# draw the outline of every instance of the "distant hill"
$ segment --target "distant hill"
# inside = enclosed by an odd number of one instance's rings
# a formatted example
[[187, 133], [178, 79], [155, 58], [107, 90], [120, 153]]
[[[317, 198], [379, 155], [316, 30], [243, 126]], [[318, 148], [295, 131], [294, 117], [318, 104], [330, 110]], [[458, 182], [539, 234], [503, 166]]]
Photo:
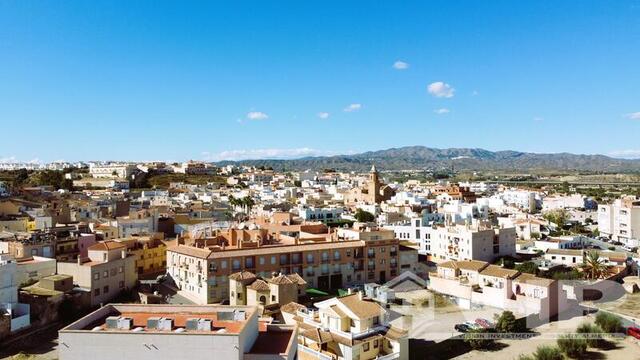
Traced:
[[217, 165], [235, 164], [271, 167], [278, 170], [334, 169], [338, 170], [361, 171], [368, 170], [373, 163], [379, 168], [385, 170], [431, 169], [433, 170], [453, 167], [458, 170], [570, 170], [620, 172], [635, 171], [640, 171], [640, 160], [617, 159], [602, 155], [584, 155], [565, 153], [556, 153], [544, 154], [513, 151], [499, 151], [495, 152], [476, 148], [457, 148], [439, 149], [422, 146], [411, 146], [349, 155], [343, 155], [320, 157], [309, 157], [287, 160], [268, 159], [218, 162]]

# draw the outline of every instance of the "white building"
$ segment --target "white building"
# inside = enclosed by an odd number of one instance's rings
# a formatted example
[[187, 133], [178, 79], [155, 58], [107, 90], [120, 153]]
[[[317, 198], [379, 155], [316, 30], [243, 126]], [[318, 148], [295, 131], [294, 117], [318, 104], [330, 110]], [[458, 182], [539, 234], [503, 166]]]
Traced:
[[136, 166], [131, 164], [110, 163], [106, 164], [94, 163], [89, 163], [89, 172], [92, 177], [97, 178], [121, 178], [126, 179], [136, 170]]
[[17, 263], [15, 259], [10, 255], [6, 254], [0, 254], [0, 339], [4, 336], [30, 326], [30, 308], [28, 304], [24, 304], [18, 303], [18, 282], [16, 281]]
[[345, 209], [341, 207], [330, 206], [332, 207], [324, 207], [304, 206], [302, 205], [298, 207], [298, 215], [303, 219], [307, 221], [319, 221], [328, 222], [338, 220], [341, 216]]
[[429, 253], [430, 249], [430, 240], [428, 234], [432, 227], [434, 222], [441, 222], [445, 217], [441, 214], [424, 212], [422, 217], [414, 217], [400, 224], [388, 225], [384, 226], [384, 229], [393, 230], [395, 237], [400, 240], [407, 240], [419, 245], [418, 252], [425, 255]]
[[23, 284], [34, 283], [44, 277], [56, 274], [56, 259], [36, 256], [24, 259], [17, 261], [16, 278], [16, 283], [22, 286]]
[[598, 228], [601, 235], [610, 237], [612, 240], [621, 242], [629, 246], [637, 246], [637, 241], [640, 237], [640, 200], [634, 197], [623, 197], [625, 198], [615, 200], [613, 204], [609, 205], [598, 205]]
[[551, 196], [545, 197], [542, 201], [542, 211], [544, 212], [554, 210], [573, 208], [584, 208], [586, 199], [583, 195], [577, 194], [573, 194], [571, 195], [563, 195]]
[[386, 310], [374, 301], [364, 300], [361, 292], [314, 303], [314, 307], [319, 310], [309, 309], [295, 303], [287, 304], [282, 310], [285, 321], [289, 324], [297, 322], [301, 330], [298, 340], [299, 359], [345, 360], [404, 359], [409, 359], [408, 332], [402, 329], [396, 328], [389, 324], [389, 315]]
[[541, 201], [539, 193], [526, 190], [516, 189], [510, 189], [502, 192], [498, 195], [505, 201], [505, 204], [515, 206], [523, 210], [526, 210], [532, 212], [536, 210], [539, 201]]
[[179, 360], [217, 359], [254, 360], [294, 360], [297, 352], [297, 329], [291, 326], [260, 323], [258, 310], [256, 306], [169, 305], [109, 304], [62, 329], [59, 333], [59, 359], [64, 360], [82, 360], [88, 357], [94, 360], [131, 359], [146, 360], [168, 359]]
[[478, 260], [482, 261], [493, 262], [496, 258], [504, 256], [515, 256], [516, 250], [516, 233], [515, 228], [508, 228], [496, 229], [484, 226], [476, 222], [475, 224], [438, 226], [427, 229], [426, 238], [426, 251], [430, 255], [432, 260], [437, 262], [451, 260]]

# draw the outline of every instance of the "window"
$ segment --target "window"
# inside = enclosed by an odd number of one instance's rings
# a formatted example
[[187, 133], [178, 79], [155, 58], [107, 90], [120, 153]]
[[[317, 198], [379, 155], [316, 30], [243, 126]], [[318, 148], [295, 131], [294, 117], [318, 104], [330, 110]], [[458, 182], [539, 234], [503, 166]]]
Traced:
[[340, 253], [337, 249], [334, 253], [334, 260], [340, 260]]
[[96, 273], [93, 273], [93, 279], [95, 280], [99, 280], [100, 276], [98, 272], [94, 272]]
[[373, 342], [373, 346], [374, 348], [378, 348], [378, 341], [376, 338]]
[[103, 291], [104, 294], [107, 294], [109, 291], [109, 286], [104, 286]]
[[94, 296], [100, 296], [100, 290], [101, 289], [98, 288], [94, 289]]
[[271, 265], [275, 265], [276, 263], [276, 258], [277, 257], [273, 256], [271, 258]]
[[111, 276], [115, 276], [117, 272], [117, 270], [118, 269], [115, 268], [111, 269], [110, 274]]
[[368, 343], [364, 343], [363, 346], [363, 351], [365, 352], [369, 351], [370, 347], [369, 343], [367, 342]]
[[276, 302], [276, 296], [274, 295], [271, 296], [272, 302]]
[[264, 265], [265, 264], [265, 260], [264, 257], [260, 257], [259, 259], [259, 263], [260, 265]]
[[307, 263], [313, 263], [314, 261], [314, 257], [313, 253], [307, 253]]
[[120, 289], [124, 288], [124, 281], [119, 281], [119, 287]]
[[222, 269], [226, 269], [227, 267], [227, 262], [226, 260], [222, 260], [221, 263], [221, 267]]

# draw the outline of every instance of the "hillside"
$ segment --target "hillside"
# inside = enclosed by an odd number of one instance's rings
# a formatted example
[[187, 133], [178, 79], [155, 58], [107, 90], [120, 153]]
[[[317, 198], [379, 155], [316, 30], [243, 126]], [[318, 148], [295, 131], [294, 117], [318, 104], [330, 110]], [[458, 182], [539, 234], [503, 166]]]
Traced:
[[517, 171], [541, 169], [548, 170], [570, 170], [619, 172], [640, 171], [640, 160], [617, 159], [601, 155], [584, 155], [565, 153], [556, 153], [544, 154], [513, 151], [499, 151], [495, 152], [482, 149], [468, 148], [457, 148], [439, 149], [420, 146], [412, 146], [361, 153], [352, 155], [343, 155], [323, 157], [309, 157], [287, 160], [263, 159], [259, 160], [225, 161], [217, 163], [219, 165], [236, 164], [271, 167], [277, 170], [283, 170], [327, 169], [363, 171], [369, 169], [372, 163], [385, 170], [434, 169], [449, 168], [453, 167], [458, 170], [510, 170]]

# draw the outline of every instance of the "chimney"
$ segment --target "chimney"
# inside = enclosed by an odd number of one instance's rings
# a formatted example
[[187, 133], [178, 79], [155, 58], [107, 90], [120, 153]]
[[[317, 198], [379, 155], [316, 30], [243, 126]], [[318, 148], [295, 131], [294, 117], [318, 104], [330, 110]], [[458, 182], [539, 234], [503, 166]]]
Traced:
[[77, 258], [77, 263], [78, 265], [82, 265], [83, 261], [82, 262], [82, 258], [83, 257], [79, 256]]
[[363, 293], [362, 291], [358, 291], [358, 299], [362, 301], [363, 299]]
[[123, 250], [122, 249], [121, 254], [122, 259], [126, 258], [127, 254], [126, 250]]

